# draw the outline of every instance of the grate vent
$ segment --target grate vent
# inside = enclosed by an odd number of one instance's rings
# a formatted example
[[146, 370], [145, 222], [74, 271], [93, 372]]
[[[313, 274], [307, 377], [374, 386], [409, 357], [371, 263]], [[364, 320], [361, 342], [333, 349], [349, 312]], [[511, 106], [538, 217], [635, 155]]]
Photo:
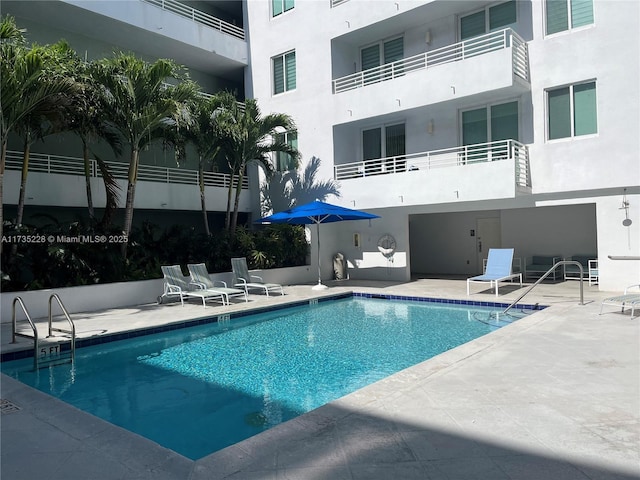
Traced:
[[3, 414], [7, 414], [14, 413], [21, 410], [21, 408], [17, 405], [8, 400], [4, 399], [0, 399], [0, 413]]

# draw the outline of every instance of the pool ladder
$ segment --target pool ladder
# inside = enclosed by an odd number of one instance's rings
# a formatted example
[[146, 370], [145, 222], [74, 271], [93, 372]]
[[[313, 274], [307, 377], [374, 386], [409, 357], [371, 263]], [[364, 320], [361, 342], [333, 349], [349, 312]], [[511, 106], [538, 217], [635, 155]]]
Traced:
[[[76, 334], [75, 325], [68, 312], [57, 294], [53, 294], [49, 297], [48, 306], [48, 334], [45, 339], [39, 338], [37, 326], [31, 318], [22, 298], [18, 296], [14, 298], [12, 306], [12, 343], [16, 343], [16, 337], [20, 337], [33, 339], [34, 343], [34, 369], [39, 369], [41, 364], [62, 363], [74, 362], [75, 356], [75, 340]], [[69, 328], [53, 327], [52, 302], [55, 298], [69, 326]], [[31, 332], [19, 331], [17, 329], [18, 322], [16, 318], [16, 305], [20, 306], [30, 327]], [[68, 353], [63, 351], [62, 344], [70, 341]], [[61, 336], [54, 335], [54, 332], [66, 334], [63, 341], [60, 341]], [[57, 340], [47, 340], [49, 339], [59, 339]]]

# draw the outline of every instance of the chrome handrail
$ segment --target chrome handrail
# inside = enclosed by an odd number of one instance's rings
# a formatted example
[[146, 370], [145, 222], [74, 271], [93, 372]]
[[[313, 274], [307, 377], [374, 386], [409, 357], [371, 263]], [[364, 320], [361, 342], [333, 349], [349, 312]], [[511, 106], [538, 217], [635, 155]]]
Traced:
[[[14, 298], [12, 305], [12, 343], [16, 343], [16, 337], [33, 338], [34, 342], [34, 368], [37, 369], [38, 365], [38, 331], [28, 312], [26, 307], [21, 297], [18, 296]], [[16, 303], [18, 303], [22, 309], [25, 316], [34, 334], [32, 335], [17, 332]]]
[[[70, 345], [71, 351], [71, 359], [74, 360], [75, 356], [75, 340], [76, 332], [75, 325], [70, 316], [67, 310], [64, 306], [60, 298], [57, 294], [53, 294], [49, 297], [48, 308], [48, 338], [53, 337], [53, 332], [65, 333], [71, 335]], [[53, 327], [52, 322], [52, 300], [55, 299], [60, 307], [65, 317], [71, 328], [70, 330], [62, 329], [64, 328]]]
[[582, 264], [579, 262], [571, 260], [563, 260], [556, 263], [542, 276], [521, 295], [511, 304], [502, 312], [506, 313], [514, 306], [548, 276], [560, 265], [575, 265], [579, 267], [580, 275], [579, 282], [580, 280], [580, 305], [584, 305], [583, 284], [583, 274], [584, 272]]

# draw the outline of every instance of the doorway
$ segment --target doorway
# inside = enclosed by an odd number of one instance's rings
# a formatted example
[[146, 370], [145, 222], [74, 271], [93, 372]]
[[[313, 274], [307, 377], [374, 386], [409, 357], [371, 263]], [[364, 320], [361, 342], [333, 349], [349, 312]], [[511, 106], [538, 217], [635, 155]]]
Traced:
[[476, 219], [476, 241], [477, 263], [477, 271], [483, 273], [483, 260], [487, 258], [489, 248], [501, 248], [501, 240], [500, 217], [490, 217], [488, 218], [480, 218]]

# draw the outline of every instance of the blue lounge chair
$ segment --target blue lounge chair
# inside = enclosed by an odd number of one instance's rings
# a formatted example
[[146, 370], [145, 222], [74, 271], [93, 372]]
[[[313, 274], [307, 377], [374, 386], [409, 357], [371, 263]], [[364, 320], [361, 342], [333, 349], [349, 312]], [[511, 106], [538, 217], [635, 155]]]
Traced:
[[484, 274], [467, 279], [467, 295], [470, 295], [470, 282], [476, 282], [483, 283], [490, 282], [490, 289], [495, 284], [495, 295], [498, 296], [499, 282], [513, 279], [518, 277], [522, 288], [522, 273], [512, 273], [512, 265], [514, 253], [514, 249], [510, 249], [489, 249], [486, 270]]

